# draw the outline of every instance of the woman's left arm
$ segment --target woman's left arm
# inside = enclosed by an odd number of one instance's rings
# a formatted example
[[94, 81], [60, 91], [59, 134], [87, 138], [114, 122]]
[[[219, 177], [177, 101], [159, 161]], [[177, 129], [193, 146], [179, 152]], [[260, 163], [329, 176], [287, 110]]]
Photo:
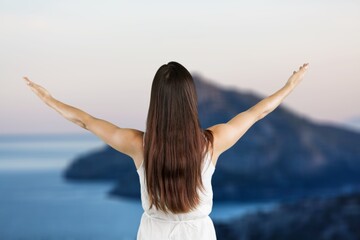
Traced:
[[63, 117], [96, 135], [106, 143], [113, 148], [133, 158], [137, 151], [137, 147], [139, 143], [142, 144], [142, 132], [138, 130], [134, 129], [125, 128], [121, 128], [105, 120], [94, 117], [87, 113], [77, 108], [64, 103], [54, 98], [46, 89], [30, 80], [25, 76], [24, 79], [33, 92], [45, 103], [52, 108], [62, 115]]

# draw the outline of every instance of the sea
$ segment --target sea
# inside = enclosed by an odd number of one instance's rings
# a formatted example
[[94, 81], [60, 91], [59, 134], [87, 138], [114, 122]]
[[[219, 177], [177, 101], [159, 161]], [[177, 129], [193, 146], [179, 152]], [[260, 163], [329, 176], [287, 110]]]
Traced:
[[[125, 198], [109, 197], [108, 193], [113, 186], [115, 182], [68, 182], [63, 177], [64, 171], [75, 158], [90, 151], [102, 148], [105, 144], [102, 140], [91, 134], [19, 134], [15, 135], [0, 135], [0, 240], [90, 240], [94, 239], [113, 240], [135, 240], [143, 211], [140, 200], [130, 200]], [[210, 217], [215, 221], [228, 221], [233, 217], [237, 217], [247, 213], [261, 210], [266, 211], [274, 207], [277, 203], [219, 203], [215, 202]]]

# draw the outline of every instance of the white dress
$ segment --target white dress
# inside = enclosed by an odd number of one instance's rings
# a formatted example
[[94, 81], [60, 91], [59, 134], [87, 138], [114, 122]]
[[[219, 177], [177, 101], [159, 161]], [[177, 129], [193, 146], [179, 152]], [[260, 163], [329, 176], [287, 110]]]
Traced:
[[202, 179], [206, 191], [204, 193], [198, 189], [201, 198], [201, 202], [198, 206], [197, 209], [187, 213], [180, 214], [166, 213], [156, 209], [155, 205], [149, 210], [149, 203], [147, 191], [145, 183], [144, 168], [143, 162], [137, 170], [139, 176], [141, 191], [141, 200], [144, 211], [141, 217], [140, 225], [137, 234], [137, 240], [216, 240], [216, 235], [214, 225], [212, 220], [209, 216], [212, 210], [213, 200], [213, 194], [211, 182], [212, 176], [215, 170], [215, 167], [211, 160], [211, 156], [209, 152], [205, 155], [205, 160], [202, 169]]

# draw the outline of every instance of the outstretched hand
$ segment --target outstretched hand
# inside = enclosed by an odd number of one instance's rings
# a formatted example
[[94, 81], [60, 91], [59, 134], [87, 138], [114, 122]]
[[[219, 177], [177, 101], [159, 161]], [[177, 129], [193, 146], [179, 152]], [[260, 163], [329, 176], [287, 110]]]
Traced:
[[303, 78], [308, 68], [309, 64], [310, 63], [306, 63], [301, 66], [300, 66], [298, 71], [293, 71], [293, 73], [288, 80], [287, 84], [290, 84], [295, 86], [299, 84]]
[[34, 93], [38, 95], [38, 97], [46, 103], [47, 101], [51, 96], [51, 95], [46, 89], [30, 80], [26, 77], [23, 77], [23, 78], [27, 84], [31, 89]]

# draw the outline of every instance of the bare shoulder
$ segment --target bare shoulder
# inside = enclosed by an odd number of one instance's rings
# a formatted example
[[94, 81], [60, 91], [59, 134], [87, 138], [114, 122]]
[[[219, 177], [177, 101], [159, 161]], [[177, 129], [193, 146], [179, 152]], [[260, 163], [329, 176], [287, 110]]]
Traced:
[[238, 128], [234, 127], [232, 124], [226, 123], [221, 123], [212, 126], [208, 128], [208, 129], [212, 131], [214, 139], [213, 146], [213, 158], [212, 158], [214, 165], [216, 164], [219, 157], [222, 153], [226, 151], [232, 146], [236, 143], [243, 134], [244, 133], [239, 133], [240, 127]]
[[213, 146], [210, 145], [208, 150], [212, 152], [212, 159], [211, 159], [214, 166], [216, 166], [217, 162], [218, 159], [221, 153], [219, 150], [218, 146], [217, 148], [218, 135], [218, 131], [220, 131], [221, 126], [218, 126], [222, 124], [219, 124], [212, 126], [206, 129], [209, 130], [213, 133], [214, 140], [213, 142]]
[[137, 169], [139, 168], [142, 162], [144, 157], [143, 140], [144, 132], [139, 130], [133, 129], [132, 136], [133, 134], [132, 140], [131, 140], [133, 143], [133, 149], [134, 149], [133, 153], [130, 157], [132, 158]]
[[142, 152], [143, 146], [143, 140], [144, 132], [140, 130], [134, 129], [130, 129], [131, 131], [131, 135], [134, 146], [136, 151], [135, 150], [135, 154], [141, 152]]

